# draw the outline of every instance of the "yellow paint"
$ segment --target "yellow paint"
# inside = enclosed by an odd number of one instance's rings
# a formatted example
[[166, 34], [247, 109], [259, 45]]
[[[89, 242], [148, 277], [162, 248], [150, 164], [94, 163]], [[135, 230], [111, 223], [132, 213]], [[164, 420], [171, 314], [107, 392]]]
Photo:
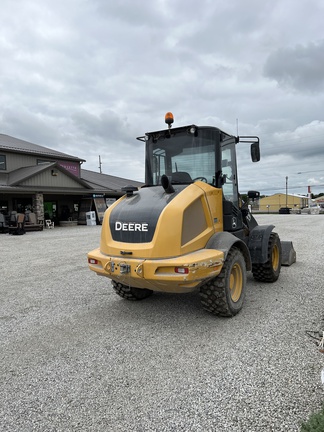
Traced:
[[[109, 219], [112, 209], [118, 205], [118, 201], [105, 212], [102, 229], [100, 248], [89, 252], [88, 257], [98, 260], [99, 264], [89, 264], [89, 269], [100, 275], [133, 287], [146, 288], [156, 291], [175, 292], [189, 292], [198, 287], [202, 282], [219, 274], [223, 266], [224, 256], [223, 252], [204, 248], [210, 238], [214, 233], [223, 231], [222, 200], [222, 191], [198, 180], [184, 189], [164, 208], [158, 220], [152, 241], [147, 243], [127, 243], [114, 241], [111, 235], [109, 224]], [[175, 273], [175, 267], [183, 267], [189, 269], [187, 274]], [[126, 257], [121, 255], [120, 250], [132, 251], [132, 255]], [[123, 274], [124, 265], [130, 266], [130, 272]], [[191, 239], [189, 224], [192, 224], [193, 237]], [[197, 228], [197, 220], [199, 226], [203, 227], [201, 233]], [[121, 200], [128, 199], [122, 196]]]
[[[127, 285], [134, 287], [151, 289], [155, 291], [186, 292], [192, 291], [206, 279], [214, 277], [218, 275], [222, 268], [224, 260], [224, 254], [220, 251], [209, 249], [204, 249], [179, 257], [157, 260], [148, 259], [144, 260], [120, 257], [108, 257], [101, 253], [98, 248], [88, 253], [88, 258], [96, 259], [100, 264], [89, 264], [89, 268], [99, 275], [104, 276]], [[175, 267], [189, 268], [187, 274], [175, 273]], [[130, 273], [122, 274], [122, 265], [130, 265]]]

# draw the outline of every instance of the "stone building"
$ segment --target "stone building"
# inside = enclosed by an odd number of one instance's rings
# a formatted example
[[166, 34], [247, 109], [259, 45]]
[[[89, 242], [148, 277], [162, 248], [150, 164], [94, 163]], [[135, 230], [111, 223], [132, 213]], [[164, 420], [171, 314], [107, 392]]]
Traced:
[[142, 183], [123, 178], [94, 172], [82, 169], [82, 164], [85, 160], [35, 144], [6, 135], [0, 134], [0, 212], [7, 214], [12, 211], [23, 212], [30, 209], [34, 212], [39, 220], [50, 219], [56, 222], [77, 220], [81, 224], [86, 223], [85, 215], [86, 211], [96, 211], [97, 223], [100, 223], [106, 206], [124, 194], [122, 188], [130, 184], [140, 188]]

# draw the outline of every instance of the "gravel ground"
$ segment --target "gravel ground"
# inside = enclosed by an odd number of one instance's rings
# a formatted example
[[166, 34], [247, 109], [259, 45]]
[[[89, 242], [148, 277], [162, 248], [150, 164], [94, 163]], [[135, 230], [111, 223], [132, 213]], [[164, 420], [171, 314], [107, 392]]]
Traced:
[[324, 356], [307, 332], [324, 330], [323, 247], [324, 215], [257, 215], [259, 224], [273, 223], [282, 240], [293, 240], [297, 254], [297, 264], [283, 268], [279, 280], [273, 284], [258, 284], [249, 273], [246, 301], [242, 312], [232, 319], [214, 317], [201, 309], [198, 293], [179, 295], [157, 293], [142, 302], [128, 302], [114, 294], [108, 279], [98, 277], [87, 269], [86, 253], [99, 245], [100, 227], [83, 226], [31, 232], [23, 236], [0, 235], [1, 271], [0, 337], [1, 342], [0, 359], [0, 431], [7, 431], [211, 431], [298, 431], [311, 412], [321, 408], [324, 394], [320, 371], [324, 368]]

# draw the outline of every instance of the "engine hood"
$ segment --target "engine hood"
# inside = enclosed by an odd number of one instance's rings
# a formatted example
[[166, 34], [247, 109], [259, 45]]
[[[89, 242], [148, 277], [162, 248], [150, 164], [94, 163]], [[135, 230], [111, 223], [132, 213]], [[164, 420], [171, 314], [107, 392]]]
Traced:
[[175, 192], [171, 194], [167, 194], [161, 186], [149, 187], [142, 188], [132, 196], [123, 199], [115, 206], [110, 215], [109, 223], [112, 239], [115, 241], [127, 243], [147, 243], [152, 241], [159, 217], [165, 207], [184, 189], [189, 185], [179, 185], [174, 188]]

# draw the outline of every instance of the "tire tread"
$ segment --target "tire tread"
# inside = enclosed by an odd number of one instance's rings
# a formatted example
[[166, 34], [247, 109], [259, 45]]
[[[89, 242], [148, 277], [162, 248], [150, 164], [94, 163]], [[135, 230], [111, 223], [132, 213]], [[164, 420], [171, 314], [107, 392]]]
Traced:
[[150, 296], [150, 295], [154, 292], [148, 289], [143, 289], [131, 287], [115, 281], [112, 281], [112, 285], [115, 292], [121, 297], [127, 300], [133, 301], [137, 301], [142, 300]]
[[[281, 261], [281, 248], [280, 241], [279, 237], [277, 233], [271, 233], [268, 245], [268, 261], [263, 264], [252, 264], [252, 272], [254, 279], [258, 281], [270, 283], [275, 282], [278, 278], [280, 273]], [[280, 264], [278, 270], [274, 272], [273, 266], [271, 261], [272, 249], [277, 242], [280, 249]]]
[[[202, 286], [201, 285], [200, 291], [201, 303], [204, 309], [209, 312], [213, 314], [218, 316], [231, 317], [238, 313], [241, 307], [234, 309], [231, 304], [228, 300], [226, 283], [227, 274], [228, 270], [228, 264], [235, 260], [236, 256], [241, 253], [238, 248], [233, 247], [228, 253], [226, 260], [220, 273], [218, 276], [210, 280]], [[244, 297], [245, 291], [245, 279], [244, 282], [244, 289], [242, 289], [242, 297]], [[244, 272], [244, 278], [245, 276], [245, 270]]]

